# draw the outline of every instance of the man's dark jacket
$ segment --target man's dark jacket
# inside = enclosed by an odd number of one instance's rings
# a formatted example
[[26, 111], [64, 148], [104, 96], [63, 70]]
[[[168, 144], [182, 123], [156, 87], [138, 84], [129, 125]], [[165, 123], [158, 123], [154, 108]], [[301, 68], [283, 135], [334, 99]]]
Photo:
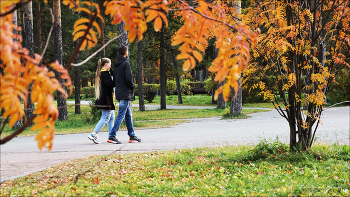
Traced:
[[101, 71], [100, 76], [100, 95], [99, 99], [96, 100], [96, 104], [98, 109], [113, 110], [115, 110], [115, 107], [113, 101], [113, 88], [115, 84], [111, 77], [109, 73], [109, 71]]
[[114, 68], [113, 75], [115, 83], [115, 98], [118, 100], [134, 100], [134, 90], [135, 86], [133, 82], [133, 78], [131, 70], [131, 67], [129, 62], [124, 56], [118, 55], [116, 60], [114, 64]]

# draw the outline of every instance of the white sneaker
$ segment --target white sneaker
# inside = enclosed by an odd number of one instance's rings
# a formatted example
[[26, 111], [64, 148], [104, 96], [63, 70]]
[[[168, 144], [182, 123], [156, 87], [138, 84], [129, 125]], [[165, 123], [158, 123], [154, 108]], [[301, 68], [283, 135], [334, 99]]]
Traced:
[[98, 136], [96, 135], [90, 134], [89, 133], [88, 138], [94, 142], [95, 144], [99, 144], [102, 143], [98, 140]]

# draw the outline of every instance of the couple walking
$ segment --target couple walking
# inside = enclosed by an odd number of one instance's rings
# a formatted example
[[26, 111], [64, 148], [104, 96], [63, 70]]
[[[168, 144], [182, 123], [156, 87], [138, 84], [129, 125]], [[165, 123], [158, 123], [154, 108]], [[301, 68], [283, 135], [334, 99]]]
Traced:
[[[103, 58], [99, 60], [95, 76], [95, 84], [96, 106], [98, 109], [102, 109], [102, 114], [100, 119], [93, 131], [88, 137], [92, 141], [97, 144], [101, 143], [98, 139], [98, 132], [107, 124], [109, 135], [107, 143], [119, 144], [123, 143], [116, 137], [116, 134], [119, 129], [121, 124], [124, 119], [127, 127], [129, 138], [129, 143], [138, 142], [142, 140], [135, 136], [132, 115], [132, 110], [131, 103], [134, 98], [134, 90], [135, 86], [133, 80], [130, 64], [127, 58], [128, 54], [128, 50], [125, 46], [121, 46], [118, 50], [119, 55], [117, 57], [114, 63], [113, 76], [113, 80], [110, 73], [111, 61], [109, 58]], [[113, 89], [115, 86], [115, 97], [119, 102], [119, 109], [117, 117], [114, 123], [115, 115], [114, 111], [115, 109], [113, 95]]]

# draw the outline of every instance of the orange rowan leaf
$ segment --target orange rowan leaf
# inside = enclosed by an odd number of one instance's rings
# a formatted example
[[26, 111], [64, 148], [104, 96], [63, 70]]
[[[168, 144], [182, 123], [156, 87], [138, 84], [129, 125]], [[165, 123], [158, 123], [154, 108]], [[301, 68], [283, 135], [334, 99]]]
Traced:
[[199, 44], [198, 45], [197, 43], [196, 48], [202, 52], [204, 56], [205, 53], [205, 50], [203, 46]]
[[12, 128], [13, 126], [16, 122], [17, 121], [20, 119], [19, 114], [20, 113], [13, 113], [13, 114], [10, 119], [9, 124], [9, 128]]
[[184, 37], [177, 39], [172, 42], [171, 45], [174, 46], [181, 44], [184, 40]]
[[87, 46], [87, 40], [84, 40], [79, 50], [81, 51], [82, 50]]
[[87, 28], [87, 26], [85, 25], [80, 25], [75, 28], [74, 29], [72, 35], [74, 35], [78, 32], [82, 30], [84, 30], [84, 32]]
[[94, 30], [92, 28], [91, 30], [90, 28], [89, 33], [92, 37], [93, 46], [95, 46], [96, 45], [98, 41]]
[[190, 57], [191, 66], [190, 69], [192, 69], [196, 66], [196, 62], [194, 58], [191, 56]]
[[135, 40], [137, 31], [135, 28], [133, 28], [129, 30], [128, 35], [129, 42], [131, 43]]
[[230, 85], [226, 83], [223, 87], [223, 91], [222, 94], [223, 92], [223, 97], [225, 101], [227, 101], [230, 95], [231, 90]]
[[[73, 38], [73, 41], [75, 41], [81, 37], [85, 34], [85, 31], [80, 31], [76, 33]], [[84, 46], [84, 48], [85, 48], [85, 47]]]
[[182, 54], [177, 55], [176, 59], [178, 60], [183, 59], [187, 59], [191, 56], [189, 54], [185, 53], [180, 53]]
[[199, 62], [203, 61], [202, 60], [202, 56], [198, 51], [194, 50], [193, 51], [193, 55], [198, 61]]
[[36, 131], [34, 130], [39, 130], [48, 126], [49, 125], [47, 121], [42, 121], [44, 122], [37, 123], [33, 125], [30, 129], [31, 130]]
[[90, 15], [92, 15], [92, 13], [89, 9], [81, 7], [78, 8], [73, 11], [76, 12], [80, 12], [81, 11], [86, 13]]
[[164, 13], [160, 12], [159, 13], [159, 14], [162, 18], [166, 25], [167, 28], [168, 26], [168, 22], [167, 18]]
[[191, 65], [190, 60], [186, 60], [183, 65], [183, 70], [185, 71], [189, 70], [189, 69]]
[[153, 11], [151, 12], [150, 13], [147, 17], [146, 22], [149, 22], [153, 20], [160, 15], [157, 13], [159, 13], [161, 12]]
[[79, 19], [74, 23], [73, 28], [74, 29], [78, 26], [83, 23], [89, 23], [90, 21], [90, 20], [86, 18], [82, 18], [80, 19]]
[[155, 31], [157, 31], [157, 32], [161, 30], [162, 28], [162, 21], [160, 17], [158, 17], [155, 19], [154, 26]]

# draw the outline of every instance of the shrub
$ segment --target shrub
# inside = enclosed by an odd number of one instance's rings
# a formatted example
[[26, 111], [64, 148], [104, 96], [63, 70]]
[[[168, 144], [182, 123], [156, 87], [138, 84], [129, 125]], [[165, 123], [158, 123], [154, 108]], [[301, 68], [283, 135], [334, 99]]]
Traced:
[[81, 88], [82, 92], [82, 95], [84, 95], [86, 99], [87, 98], [95, 98], [95, 87], [93, 86], [89, 86], [91, 87], [85, 87]]
[[181, 93], [184, 95], [191, 95], [193, 94], [191, 90], [192, 90], [192, 87], [188, 84], [190, 84], [190, 81], [189, 80], [185, 80], [181, 82]]
[[332, 105], [333, 104], [338, 103], [344, 101], [350, 101], [350, 69], [343, 69], [336, 77], [336, 83], [333, 83], [330, 87], [330, 91], [327, 96], [327, 103]]
[[176, 82], [173, 80], [167, 80], [166, 93], [168, 96], [171, 95], [173, 95], [176, 91]]
[[245, 103], [257, 103], [270, 102], [264, 100], [264, 96], [258, 94], [261, 92], [260, 89], [254, 88], [256, 89], [251, 88], [250, 90], [244, 87], [243, 86], [242, 93], [242, 102]]
[[91, 107], [90, 111], [92, 116], [91, 123], [97, 123], [99, 120], [101, 116], [102, 112], [102, 110], [97, 108], [94, 105], [96, 104], [96, 100], [94, 97], [90, 103], [89, 101], [90, 109]]
[[143, 91], [145, 100], [147, 100], [150, 104], [153, 101], [157, 93], [157, 91], [160, 87], [160, 85], [158, 84], [149, 84], [145, 83], [144, 85], [143, 83]]

